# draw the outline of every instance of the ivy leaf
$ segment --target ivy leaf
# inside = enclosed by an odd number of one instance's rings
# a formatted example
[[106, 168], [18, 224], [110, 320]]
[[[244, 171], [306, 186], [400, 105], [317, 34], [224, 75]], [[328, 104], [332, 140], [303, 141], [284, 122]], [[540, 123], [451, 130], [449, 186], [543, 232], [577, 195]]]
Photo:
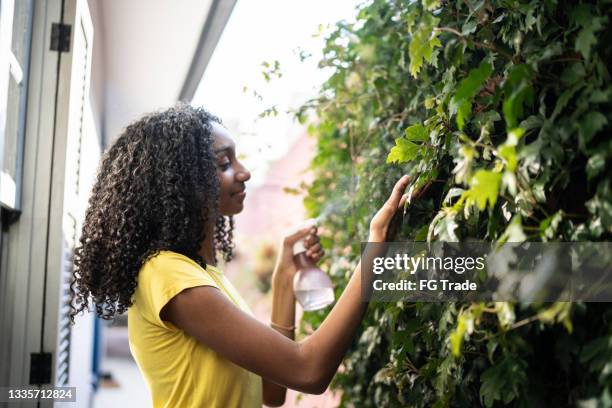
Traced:
[[425, 127], [420, 124], [416, 124], [411, 126], [406, 129], [405, 134], [407, 140], [415, 142], [416, 141], [425, 142], [429, 141], [429, 136], [427, 131]]
[[513, 243], [518, 242], [523, 242], [527, 240], [527, 237], [524, 233], [522, 226], [521, 215], [515, 215], [510, 223], [504, 232], [499, 238], [498, 242], [502, 243], [509, 242]]
[[439, 7], [440, 7], [441, 1], [439, 0], [422, 0], [423, 7], [427, 10], [433, 10]]
[[495, 308], [498, 319], [500, 326], [504, 329], [508, 329], [515, 321], [515, 314], [513, 306], [508, 302], [495, 302]]
[[386, 163], [403, 163], [408, 162], [416, 158], [421, 151], [422, 147], [402, 137], [395, 140], [396, 145], [392, 148], [386, 159]]
[[419, 242], [426, 241], [428, 232], [429, 226], [430, 225], [426, 224], [418, 230], [415, 234], [413, 240], [417, 242]]
[[585, 345], [580, 353], [580, 361], [583, 363], [589, 363], [589, 370], [595, 373], [599, 372], [602, 377], [609, 376], [611, 373], [609, 368], [608, 372], [604, 372], [607, 365], [609, 365], [612, 360], [612, 336], [608, 335], [608, 336], [599, 337], [591, 341]]
[[409, 69], [412, 76], [416, 78], [423, 64], [424, 59], [427, 63], [431, 62], [432, 55], [434, 48], [441, 46], [441, 42], [437, 37], [437, 33], [433, 30], [440, 20], [427, 13], [422, 19], [416, 31], [412, 33], [412, 38], [409, 45], [409, 54], [410, 60]]
[[474, 97], [490, 76], [493, 70], [492, 65], [484, 61], [480, 63], [478, 68], [471, 70], [466, 78], [461, 81], [454, 96], [455, 100], [467, 99], [470, 100]]
[[527, 379], [525, 372], [527, 365], [524, 360], [517, 358], [508, 356], [504, 356], [502, 360], [496, 364], [485, 370], [481, 376], [480, 398], [486, 407], [492, 407], [494, 402], [500, 400], [504, 404], [508, 404], [519, 395], [520, 389]]
[[457, 125], [460, 130], [463, 130], [464, 126], [466, 122], [469, 118], [471, 114], [472, 110], [472, 103], [466, 99], [462, 99], [458, 105], [457, 114]]
[[508, 170], [512, 172], [516, 169], [517, 165], [516, 148], [510, 145], [505, 144], [500, 146], [498, 150], [498, 154], [504, 161], [506, 165]]
[[509, 73], [504, 86], [505, 98], [503, 104], [503, 109], [504, 115], [508, 128], [513, 128], [517, 126], [519, 120], [523, 115], [524, 109], [524, 105], [532, 105], [534, 97], [534, 91], [531, 82], [532, 74], [531, 70], [527, 65], [523, 64], [514, 67]]
[[495, 204], [498, 196], [502, 175], [493, 171], [483, 170], [478, 170], [473, 177], [471, 181], [471, 188], [465, 193], [468, 199], [474, 201], [479, 209], [481, 211], [485, 209], [488, 203], [492, 208]]
[[580, 52], [586, 60], [590, 59], [590, 53], [593, 46], [597, 43], [597, 39], [594, 33], [601, 28], [601, 24], [597, 22], [600, 19], [594, 19], [594, 26], [587, 26], [581, 29], [576, 38], [575, 47], [576, 51]]
[[583, 26], [581, 27], [587, 26], [592, 18], [592, 6], [587, 4], [580, 4], [575, 7], [569, 12], [569, 16], [571, 21], [574, 26]]
[[571, 311], [572, 307], [570, 302], [555, 302], [552, 306], [546, 309], [539, 312], [537, 316], [540, 321], [544, 323], [556, 323], [561, 322], [570, 334], [573, 330], [573, 325], [571, 319]]
[[599, 130], [600, 131], [607, 123], [607, 119], [602, 113], [598, 112], [589, 112], [580, 123], [580, 140], [585, 146]]
[[487, 354], [490, 362], [492, 363], [493, 361], [493, 357], [497, 348], [499, 345], [498, 341], [496, 341], [494, 337], [492, 339], [488, 341], [486, 346], [487, 348]]
[[461, 347], [463, 340], [463, 338], [468, 328], [468, 314], [464, 313], [461, 313], [458, 318], [458, 323], [456, 328], [449, 336], [451, 348], [452, 353], [454, 357], [459, 357], [461, 354]]
[[475, 32], [477, 28], [477, 23], [474, 19], [463, 24], [462, 29], [462, 35], [466, 36]]
[[575, 47], [576, 51], [580, 52], [586, 60], [590, 59], [591, 48], [597, 43], [596, 31], [597, 32], [602, 29], [604, 19], [593, 16], [593, 6], [586, 4], [580, 4], [573, 9], [570, 13], [570, 18], [574, 26], [581, 27], [575, 41]]
[[589, 158], [588, 163], [587, 161], [586, 171], [588, 179], [590, 180], [599, 174], [604, 170], [606, 162], [605, 156], [601, 153], [597, 153]]
[[503, 106], [503, 110], [508, 128], [512, 128], [516, 126], [519, 118], [523, 116], [524, 108], [524, 104], [531, 104], [533, 100], [533, 87], [529, 84], [522, 84], [518, 89], [510, 94], [504, 101]]
[[478, 68], [473, 69], [469, 72], [468, 76], [461, 81], [454, 96], [451, 101], [451, 111], [456, 110], [457, 112], [457, 125], [460, 130], [462, 130], [472, 111], [472, 100], [490, 76], [493, 70], [492, 65], [482, 60]]

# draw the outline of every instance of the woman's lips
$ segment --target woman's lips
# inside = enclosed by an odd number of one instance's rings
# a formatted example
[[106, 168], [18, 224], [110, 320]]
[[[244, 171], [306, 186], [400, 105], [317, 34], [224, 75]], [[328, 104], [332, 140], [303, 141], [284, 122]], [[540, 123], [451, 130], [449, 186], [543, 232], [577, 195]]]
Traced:
[[242, 191], [238, 193], [235, 193], [235, 196], [239, 199], [244, 199], [246, 196], [246, 191]]

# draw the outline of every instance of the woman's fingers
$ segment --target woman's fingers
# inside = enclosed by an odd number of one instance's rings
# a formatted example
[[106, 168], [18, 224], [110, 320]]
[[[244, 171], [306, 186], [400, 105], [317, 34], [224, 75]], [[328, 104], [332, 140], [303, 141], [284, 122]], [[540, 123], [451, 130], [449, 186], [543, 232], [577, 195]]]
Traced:
[[397, 181], [389, 198], [387, 202], [393, 209], [397, 208], [399, 204], [403, 194], [407, 186], [410, 181], [410, 177], [408, 175], [404, 175]]
[[325, 253], [320, 244], [317, 244], [314, 246], [306, 252], [309, 257], [316, 261], [320, 260], [324, 255]]
[[306, 238], [311, 235], [315, 235], [317, 232], [317, 227], [312, 225], [308, 226], [305, 226], [298, 229], [285, 236], [283, 241], [286, 246], [291, 246], [299, 240], [304, 239], [306, 244]]
[[404, 174], [396, 183], [388, 199], [380, 210], [375, 218], [379, 218], [377, 221], [381, 224], [386, 224], [397, 211], [403, 198], [404, 192], [407, 186], [410, 181], [410, 177]]
[[405, 203], [409, 196], [403, 193], [410, 181], [410, 176], [405, 175], [397, 181], [388, 199], [375, 215], [371, 221], [370, 226], [370, 233], [377, 237], [382, 237], [386, 236], [388, 227], [391, 220], [401, 206]]
[[307, 236], [304, 241], [304, 245], [306, 250], [307, 257], [308, 256], [315, 261], [319, 260], [324, 256], [324, 251], [320, 243], [320, 237], [316, 234], [316, 230]]
[[319, 243], [316, 243], [307, 248], [307, 253], [312, 254], [314, 254], [318, 252], [323, 249]]
[[416, 188], [413, 184], [408, 192], [402, 195], [398, 208], [403, 208], [408, 200], [411, 202], [414, 200], [418, 200], [428, 189], [432, 182], [430, 181]]
[[403, 207], [410, 196], [410, 194], [409, 193], [405, 193], [402, 197], [401, 199], [398, 207], [401, 208]]
[[319, 236], [314, 234], [309, 234], [306, 238], [304, 242], [306, 248], [309, 248], [314, 245], [318, 243], [320, 240]]

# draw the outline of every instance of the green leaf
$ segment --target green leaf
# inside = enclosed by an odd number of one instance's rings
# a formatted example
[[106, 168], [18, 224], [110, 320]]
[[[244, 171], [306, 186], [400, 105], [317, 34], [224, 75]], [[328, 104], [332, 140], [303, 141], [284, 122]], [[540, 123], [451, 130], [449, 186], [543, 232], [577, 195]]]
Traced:
[[509, 171], [515, 171], [517, 165], [516, 150], [514, 146], [507, 145], [503, 145], [498, 149], [498, 153], [501, 158], [504, 159], [506, 166]]
[[458, 317], [458, 321], [456, 329], [450, 334], [449, 339], [450, 339], [451, 351], [454, 357], [459, 357], [461, 354], [461, 346], [465, 335], [469, 328], [468, 326], [473, 324], [473, 319], [470, 312], [465, 311], [460, 313]]
[[590, 59], [591, 48], [597, 43], [597, 39], [594, 33], [598, 30], [592, 26], [588, 26], [581, 29], [576, 39], [575, 44], [575, 49], [583, 55], [586, 60]]
[[575, 93], [583, 87], [583, 82], [576, 84], [570, 88], [564, 90], [561, 94], [557, 100], [557, 102], [549, 120], [553, 122], [556, 118], [566, 106], [573, 97]]
[[458, 101], [462, 99], [466, 99], [470, 100], [474, 97], [490, 76], [494, 68], [488, 62], [482, 61], [478, 68], [471, 70], [466, 78], [461, 81], [454, 96], [454, 100]]
[[574, 26], [580, 26], [584, 27], [589, 25], [589, 23], [592, 18], [592, 6], [587, 4], [580, 4], [575, 7], [568, 13], [571, 21]]
[[487, 202], [492, 208], [495, 204], [498, 196], [502, 175], [498, 173], [486, 170], [478, 170], [473, 177], [471, 181], [471, 188], [465, 193], [468, 199], [474, 201], [477, 206], [480, 210], [484, 210], [487, 206]]
[[[569, 64], [562, 72], [560, 78], [563, 83], [567, 85], [577, 84], [578, 82], [584, 82], [585, 77], [587, 74], [583, 62], [575, 62]], [[581, 83], [577, 89], [579, 89], [585, 84]]]
[[458, 105], [457, 114], [457, 125], [460, 130], [463, 130], [465, 124], [469, 118], [471, 114], [472, 108], [472, 103], [466, 99], [462, 99]]
[[430, 97], [425, 99], [424, 104], [426, 109], [430, 109], [434, 107], [435, 102], [435, 98], [434, 97]]
[[526, 241], [527, 237], [524, 232], [522, 226], [521, 215], [515, 215], [506, 229], [497, 242], [503, 243], [508, 242], [513, 243]]
[[474, 120], [478, 125], [482, 126], [489, 122], [490, 123], [495, 122], [501, 120], [501, 115], [497, 112], [492, 110], [490, 111], [484, 111], [475, 116]]
[[523, 116], [524, 106], [533, 104], [534, 92], [531, 82], [533, 73], [529, 66], [522, 64], [512, 68], [508, 74], [504, 87], [505, 98], [503, 104], [503, 110], [508, 129], [516, 127], [519, 119]]
[[[515, 314], [513, 306], [508, 302], [495, 302], [495, 308], [499, 323], [502, 328], [505, 329], [509, 328], [515, 321]], [[513, 242], [519, 242], [518, 240]]]
[[477, 24], [476, 20], [471, 20], [463, 24], [462, 29], [462, 35], [466, 36], [475, 32], [477, 28]]
[[468, 76], [461, 81], [454, 96], [451, 101], [451, 111], [457, 111], [457, 126], [461, 131], [472, 113], [472, 100], [488, 79], [492, 72], [493, 68], [489, 63], [482, 61], [478, 68], [473, 69], [469, 72]]
[[406, 129], [405, 134], [407, 140], [415, 142], [416, 141], [425, 142], [429, 141], [429, 136], [426, 128], [420, 124], [416, 124], [411, 126]]
[[493, 357], [497, 348], [499, 345], [498, 341], [494, 338], [493, 338], [488, 341], [486, 345], [487, 347], [487, 354], [490, 362], [493, 362]]
[[422, 0], [423, 7], [427, 10], [433, 10], [439, 7], [440, 7], [441, 1], [439, 0]]
[[508, 128], [516, 127], [519, 119], [523, 116], [524, 109], [524, 105], [530, 105], [533, 100], [533, 88], [531, 84], [523, 83], [504, 100], [503, 107], [504, 117], [505, 117]]
[[[589, 371], [597, 373], [601, 372], [612, 360], [612, 335], [599, 337], [591, 341], [585, 345], [580, 353], [580, 361], [583, 363], [589, 363]], [[612, 372], [608, 372], [608, 377]]]
[[553, 238], [557, 232], [559, 225], [563, 219], [562, 211], [559, 211], [554, 214], [548, 217], [541, 221], [539, 226], [540, 234], [545, 238], [549, 239], [553, 239]]
[[604, 154], [598, 153], [589, 158], [586, 168], [587, 176], [589, 180], [601, 173], [605, 169], [606, 160]]
[[501, 361], [484, 371], [481, 378], [480, 398], [486, 407], [491, 407], [496, 401], [500, 401], [504, 404], [508, 404], [513, 400], [520, 395], [521, 389], [527, 379], [525, 372], [528, 363], [517, 357], [504, 356]]
[[508, 131], [508, 134], [507, 141], [504, 143], [509, 146], [517, 146], [519, 141], [525, 133], [525, 129], [521, 128], [522, 127], [518, 127]]
[[605, 90], [598, 89], [592, 92], [589, 99], [591, 103], [605, 103], [612, 99], [612, 88], [609, 88]]
[[581, 27], [575, 41], [575, 47], [576, 51], [580, 52], [586, 60], [590, 59], [591, 50], [596, 43], [597, 45], [597, 38], [595, 34], [602, 29], [604, 18], [593, 16], [593, 7], [588, 4], [579, 4], [569, 13], [570, 19], [575, 27]]
[[428, 232], [429, 226], [430, 225], [426, 224], [418, 230], [415, 234], [413, 240], [417, 242], [419, 242], [426, 241]]
[[596, 133], [602, 129], [607, 123], [607, 119], [602, 113], [598, 112], [589, 112], [583, 119], [580, 123], [580, 136], [581, 142], [585, 145], [589, 142]]
[[571, 315], [572, 303], [568, 302], [555, 302], [552, 306], [546, 309], [539, 312], [537, 316], [540, 321], [548, 324], [561, 322], [565, 326], [569, 333], [571, 333], [573, 329], [573, 325], [571, 319]]
[[438, 47], [442, 44], [437, 37], [437, 33], [433, 30], [440, 20], [429, 14], [425, 14], [422, 19], [416, 31], [414, 31], [409, 46], [409, 54], [410, 60], [409, 69], [412, 76], [416, 78], [421, 69], [424, 60], [429, 63], [431, 59], [434, 48]]
[[386, 163], [402, 163], [410, 161], [416, 158], [422, 149], [422, 147], [402, 137], [395, 140], [396, 145], [392, 148], [386, 159]]

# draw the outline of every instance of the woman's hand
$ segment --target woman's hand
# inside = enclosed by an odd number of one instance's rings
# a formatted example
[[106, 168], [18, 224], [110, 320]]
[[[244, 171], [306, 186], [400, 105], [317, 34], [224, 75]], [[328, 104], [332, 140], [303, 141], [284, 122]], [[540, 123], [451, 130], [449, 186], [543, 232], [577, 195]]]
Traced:
[[[314, 262], [318, 262], [325, 253], [320, 245], [316, 226], [308, 225], [284, 237], [272, 278], [272, 307], [271, 320], [275, 325], [275, 330], [290, 339], [294, 339], [295, 315], [295, 300], [293, 290], [293, 277], [298, 270], [293, 260], [293, 247], [300, 239], [304, 239], [304, 246], [307, 254]], [[284, 403], [286, 390], [283, 386], [274, 383], [263, 378], [263, 394], [266, 405], [279, 406]]]
[[306, 250], [306, 254], [316, 263], [323, 257], [324, 251], [319, 243], [320, 239], [317, 233], [317, 227], [311, 225], [302, 228], [284, 237], [281, 246], [275, 269], [275, 274], [283, 274], [291, 277], [297, 272], [297, 268], [293, 260], [293, 247], [299, 240], [304, 238], [304, 246]]
[[404, 174], [396, 183], [388, 199], [371, 220], [368, 242], [383, 242], [386, 240], [389, 226], [394, 215], [400, 210], [401, 210], [409, 196], [409, 194], [403, 194], [410, 181], [410, 177]]

